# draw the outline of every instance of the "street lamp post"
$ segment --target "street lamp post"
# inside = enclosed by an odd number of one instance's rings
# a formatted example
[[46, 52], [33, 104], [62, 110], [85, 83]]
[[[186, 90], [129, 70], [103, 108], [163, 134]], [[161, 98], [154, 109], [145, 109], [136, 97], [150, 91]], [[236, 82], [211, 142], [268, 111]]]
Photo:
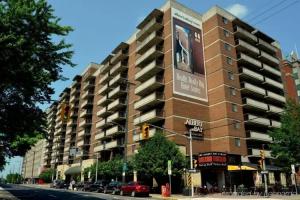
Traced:
[[95, 180], [97, 183], [98, 173], [98, 169], [99, 157], [99, 153], [96, 154], [96, 160], [97, 158], [96, 163], [96, 169], [95, 176]]
[[[190, 146], [189, 144], [190, 154], [190, 167], [192, 171], [193, 168], [193, 161], [192, 146], [192, 132], [193, 131], [189, 130], [189, 140]], [[193, 179], [192, 175], [191, 177], [191, 195], [193, 198], [194, 194]]]

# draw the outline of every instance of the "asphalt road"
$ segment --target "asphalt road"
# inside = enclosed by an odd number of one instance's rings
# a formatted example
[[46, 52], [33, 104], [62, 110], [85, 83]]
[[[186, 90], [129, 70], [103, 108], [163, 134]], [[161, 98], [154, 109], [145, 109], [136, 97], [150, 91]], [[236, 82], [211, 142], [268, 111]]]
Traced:
[[[9, 192], [14, 196], [21, 200], [96, 200], [103, 199], [114, 200], [121, 199], [119, 200], [138, 199], [151, 199], [151, 197], [144, 198], [140, 197], [134, 197], [114, 195], [98, 193], [84, 192], [73, 191], [57, 189], [47, 188], [36, 188], [28, 187], [20, 185], [12, 185], [8, 184], [10, 185], [0, 185], [3, 189]], [[1, 193], [0, 195], [0, 200], [1, 200]]]

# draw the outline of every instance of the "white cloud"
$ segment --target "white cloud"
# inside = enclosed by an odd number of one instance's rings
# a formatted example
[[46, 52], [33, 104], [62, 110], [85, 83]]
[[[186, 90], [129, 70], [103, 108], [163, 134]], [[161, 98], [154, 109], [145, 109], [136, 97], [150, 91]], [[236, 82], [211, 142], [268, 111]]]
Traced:
[[241, 18], [245, 17], [248, 13], [249, 12], [247, 7], [243, 5], [236, 3], [238, 4], [234, 4], [226, 8], [226, 10], [233, 14], [234, 15], [240, 18]]

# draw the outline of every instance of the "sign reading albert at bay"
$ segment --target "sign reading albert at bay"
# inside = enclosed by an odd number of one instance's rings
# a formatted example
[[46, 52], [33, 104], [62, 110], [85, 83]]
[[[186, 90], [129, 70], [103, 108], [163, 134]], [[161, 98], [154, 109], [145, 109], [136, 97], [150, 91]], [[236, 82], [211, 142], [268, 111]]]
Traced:
[[174, 8], [172, 8], [172, 24], [173, 46], [173, 92], [180, 95], [204, 101], [207, 101], [207, 90], [205, 73], [203, 49], [202, 33], [201, 28], [202, 28], [202, 24], [200, 20]]
[[[187, 128], [189, 132], [191, 132], [193, 139], [203, 139], [203, 122], [199, 120], [193, 119], [187, 119], [185, 123], [185, 125]], [[189, 135], [189, 133], [186, 134]]]

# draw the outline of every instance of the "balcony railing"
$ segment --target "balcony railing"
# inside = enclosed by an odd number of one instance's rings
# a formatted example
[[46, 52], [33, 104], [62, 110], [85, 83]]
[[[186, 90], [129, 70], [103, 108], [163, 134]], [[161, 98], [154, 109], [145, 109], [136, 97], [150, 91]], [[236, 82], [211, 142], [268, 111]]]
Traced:
[[114, 99], [119, 97], [127, 93], [127, 87], [123, 85], [120, 85], [108, 93], [108, 98], [110, 99]]
[[163, 66], [162, 64], [158, 63], [159, 62], [155, 60], [153, 61], [144, 67], [139, 70], [135, 75], [135, 80], [143, 82], [144, 81], [155, 75], [161, 71], [162, 71], [164, 67]]
[[109, 73], [110, 72], [108, 72], [104, 74], [99, 81], [98, 84], [105, 85], [107, 82], [108, 81], [112, 78], [111, 77]]
[[250, 114], [246, 114], [246, 117], [245, 122], [248, 123], [259, 125], [270, 126], [270, 120], [266, 118]]
[[134, 104], [134, 109], [139, 110], [141, 111], [155, 106], [159, 104], [164, 102], [164, 98], [163, 93], [155, 92], [145, 97], [143, 97], [138, 101]]
[[125, 83], [123, 82], [127, 80], [127, 76], [120, 73], [119, 74], [114, 77], [114, 78], [109, 81], [109, 85], [110, 87], [114, 87], [118, 84], [123, 83]]
[[247, 54], [251, 54], [251, 55], [255, 56], [259, 55], [259, 49], [256, 47], [242, 40], [239, 39], [236, 41], [237, 45], [237, 49], [244, 52], [247, 52]]
[[280, 128], [281, 126], [281, 122], [275, 120], [271, 120], [271, 126], [275, 128]]
[[259, 82], [263, 82], [264, 80], [264, 76], [260, 74], [248, 69], [244, 67], [242, 67], [241, 70], [241, 76], [244, 77], [250, 78], [254, 80]]
[[85, 98], [90, 97], [94, 95], [94, 92], [92, 91], [88, 91], [84, 92], [81, 98], [83, 99], [87, 99]]
[[268, 98], [272, 100], [281, 101], [279, 102], [285, 103], [286, 102], [286, 98], [285, 97], [270, 91], [267, 91], [267, 95], [266, 98]]
[[114, 126], [106, 130], [106, 136], [112, 136], [117, 134], [124, 133], [124, 129], [123, 131], [122, 127], [118, 126]]
[[94, 148], [94, 152], [104, 151], [102, 150], [104, 150], [104, 146], [103, 145], [99, 145], [95, 147]]
[[78, 142], [77, 145], [78, 147], [82, 147], [84, 144], [84, 140], [82, 140]]
[[107, 109], [111, 111], [114, 111], [126, 106], [126, 100], [124, 99], [119, 98], [117, 99], [109, 104], [108, 103]]
[[105, 106], [111, 102], [113, 100], [111, 99], [110, 99], [106, 96], [104, 96], [100, 99], [99, 100], [97, 103], [98, 106]]
[[161, 42], [162, 40], [163, 42], [162, 32], [158, 31], [159, 32], [154, 31], [156, 32], [153, 32], [148, 36], [141, 42], [138, 42], [137, 40], [137, 44], [136, 53], [141, 54], [142, 54], [147, 50], [154, 45], [155, 45]]
[[139, 67], [148, 62], [155, 59], [155, 58], [159, 57], [163, 55], [163, 47], [159, 45], [157, 45], [152, 47], [139, 57], [137, 58], [135, 63], [136, 67]]
[[285, 109], [276, 106], [270, 105], [269, 106], [269, 111], [276, 114], [282, 114], [284, 110]]
[[83, 88], [81, 89], [86, 90], [87, 90], [94, 87], [95, 86], [94, 79], [92, 80], [94, 81], [91, 81], [84, 83]]
[[82, 130], [78, 133], [78, 137], [81, 137], [91, 135], [91, 134], [90, 130]]
[[110, 75], [113, 76], [118, 73], [120, 72], [120, 73], [128, 69], [127, 63], [123, 62], [124, 61], [120, 61], [112, 67], [110, 71]]
[[125, 120], [126, 116], [125, 112], [124, 112], [118, 111], [120, 112], [117, 112], [107, 117], [107, 122], [120, 121], [121, 121]]
[[87, 100], [86, 100], [82, 103], [81, 108], [83, 108], [87, 106], [92, 106], [93, 104], [93, 100], [89, 100], [91, 99]]
[[270, 52], [272, 54], [276, 53], [277, 49], [277, 48], [261, 39], [258, 39], [258, 43], [260, 47], [264, 49], [266, 51]]
[[265, 103], [254, 100], [249, 98], [244, 98], [246, 99], [243, 99], [244, 106], [247, 107], [257, 109], [266, 110], [264, 111], [268, 110], [268, 105]]
[[250, 131], [249, 134], [249, 138], [247, 139], [258, 140], [263, 141], [272, 142], [272, 138], [267, 134], [266, 133], [262, 133], [254, 131]]
[[107, 107], [103, 107], [102, 109], [97, 112], [97, 116], [100, 117], [104, 118], [105, 117], [110, 115], [111, 113], [112, 115], [112, 111], [108, 110]]
[[97, 133], [95, 136], [95, 140], [99, 140], [105, 137], [105, 132], [104, 131]]
[[111, 64], [115, 64], [121, 60], [127, 58], [128, 56], [128, 51], [123, 49], [121, 49], [112, 57], [111, 62]]
[[111, 87], [110, 89], [109, 84], [106, 84], [100, 88], [98, 92], [99, 95], [103, 95], [111, 90]]
[[242, 53], [241, 52], [238, 56], [238, 63], [243, 64], [244, 66], [244, 64], [254, 67], [261, 69], [262, 67], [262, 63], [258, 60], [246, 55]]
[[88, 126], [92, 124], [92, 120], [88, 119], [84, 120], [83, 121], [79, 123], [79, 127], [86, 126]]
[[150, 21], [149, 21], [147, 25], [139, 31], [136, 35], [136, 39], [140, 41], [144, 40], [151, 32], [156, 31], [162, 28], [163, 27], [162, 23], [158, 22], [158, 19], [154, 18]]
[[278, 88], [283, 89], [283, 84], [281, 83], [266, 77], [265, 78], [265, 84]]
[[109, 70], [111, 66], [110, 62], [106, 62], [102, 67], [100, 71], [101, 74], [104, 74], [109, 71]]
[[263, 70], [267, 71], [273, 74], [281, 77], [281, 72], [277, 69], [272, 67], [265, 64], [263, 64]]
[[261, 96], [265, 96], [266, 94], [266, 90], [264, 89], [249, 83], [245, 82], [243, 83], [242, 84], [242, 92], [253, 94], [259, 95]]
[[156, 109], [152, 110], [146, 113], [142, 114], [134, 119], [134, 125], [136, 125], [147, 122], [150, 123], [151, 123], [163, 120], [164, 118], [163, 111], [161, 110]]
[[261, 51], [260, 56], [261, 60], [263, 60], [263, 61], [268, 63], [271, 64], [278, 66], [280, 62], [278, 59], [263, 51]]
[[235, 26], [235, 32], [234, 32], [236, 36], [238, 36], [240, 38], [244, 39], [246, 41], [250, 42], [254, 44], [257, 43], [257, 37], [249, 32], [243, 29], [242, 28], [237, 26], [236, 28]]
[[153, 77], [142, 83], [137, 87], [135, 89], [135, 94], [141, 96], [148, 94], [157, 89], [163, 86], [164, 84], [163, 77], [159, 76], [153, 76]]

